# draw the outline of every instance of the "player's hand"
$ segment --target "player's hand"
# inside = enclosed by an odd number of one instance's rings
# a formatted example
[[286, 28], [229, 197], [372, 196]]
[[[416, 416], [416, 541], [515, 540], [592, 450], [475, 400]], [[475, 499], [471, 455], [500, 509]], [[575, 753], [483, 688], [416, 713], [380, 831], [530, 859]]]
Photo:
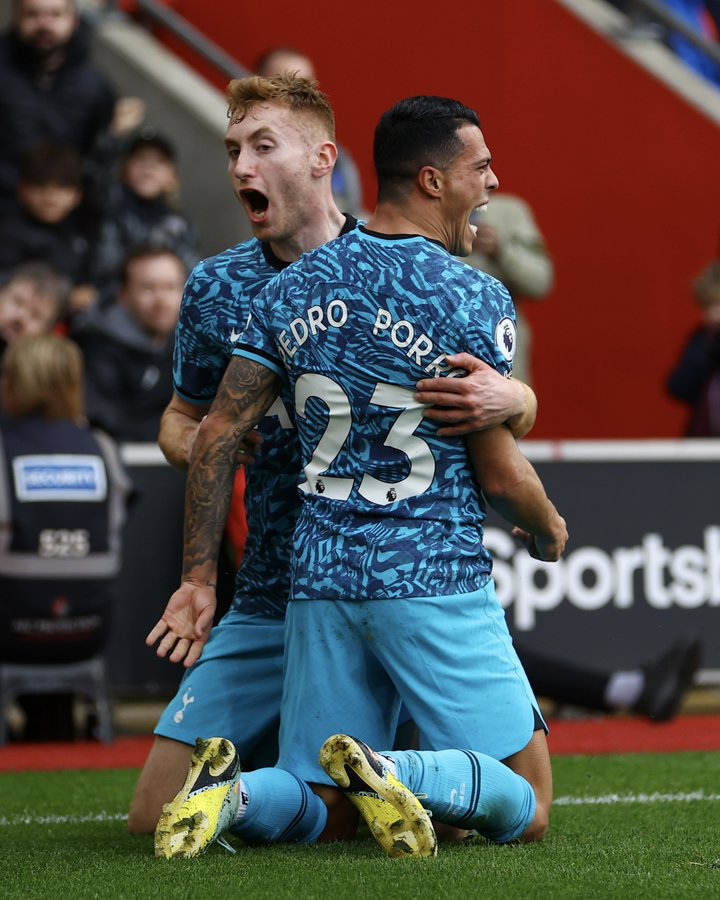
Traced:
[[457, 436], [487, 429], [501, 424], [511, 417], [525, 412], [526, 395], [522, 384], [506, 378], [489, 365], [467, 353], [460, 353], [445, 358], [455, 368], [464, 368], [469, 374], [465, 377], [423, 379], [416, 384], [416, 400], [430, 407], [423, 412], [425, 417], [447, 424], [437, 430], [440, 435]]
[[243, 439], [236, 460], [238, 465], [252, 465], [255, 461], [257, 453], [264, 440], [263, 435], [256, 429], [247, 433]]
[[184, 667], [189, 667], [195, 663], [200, 656], [209, 635], [216, 606], [215, 588], [205, 585], [198, 585], [186, 580], [171, 597], [162, 616], [146, 638], [146, 645], [152, 646], [159, 641], [156, 652], [159, 657], [164, 658], [169, 654], [169, 661], [174, 663], [183, 662]]
[[559, 560], [565, 548], [568, 537], [565, 520], [558, 514], [557, 523], [551, 535], [535, 535], [516, 527], [512, 529], [512, 535], [523, 544], [530, 556], [541, 561], [552, 562]]
[[[256, 429], [245, 435], [237, 452], [236, 459], [236, 465], [250, 465], [255, 462], [256, 454], [264, 440], [263, 435]], [[187, 454], [188, 464], [191, 455], [195, 440], [196, 440], [200, 426], [208, 416], [204, 416], [192, 431], [188, 431], [188, 447]]]

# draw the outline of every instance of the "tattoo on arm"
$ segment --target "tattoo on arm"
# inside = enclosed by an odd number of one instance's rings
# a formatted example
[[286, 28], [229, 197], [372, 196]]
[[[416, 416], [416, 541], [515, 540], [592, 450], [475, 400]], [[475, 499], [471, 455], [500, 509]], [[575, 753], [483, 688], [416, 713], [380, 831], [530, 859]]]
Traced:
[[183, 576], [187, 575], [196, 567], [215, 564], [225, 525], [235, 475], [237, 454], [244, 436], [258, 423], [279, 393], [281, 384], [279, 376], [263, 365], [241, 357], [233, 357], [227, 369], [207, 418], [200, 428], [193, 450], [187, 479], [185, 503], [185, 532]]

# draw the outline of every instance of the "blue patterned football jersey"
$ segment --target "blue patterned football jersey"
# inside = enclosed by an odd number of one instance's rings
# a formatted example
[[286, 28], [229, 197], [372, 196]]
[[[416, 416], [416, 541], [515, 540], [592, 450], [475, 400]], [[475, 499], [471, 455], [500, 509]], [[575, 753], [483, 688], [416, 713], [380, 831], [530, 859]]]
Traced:
[[[250, 239], [199, 263], [192, 271], [185, 287], [176, 334], [174, 357], [174, 389], [180, 397], [191, 403], [208, 404], [212, 402], [248, 315], [252, 299], [288, 265], [274, 255], [269, 244]], [[264, 439], [256, 455], [256, 462], [247, 469], [245, 501], [248, 532], [242, 562], [237, 574], [233, 606], [237, 609], [269, 616], [284, 616], [289, 595], [292, 537], [300, 506], [297, 486], [300, 452], [291, 405], [287, 396], [280, 396], [258, 426]], [[341, 234], [357, 227], [357, 220], [348, 214]]]
[[[251, 299], [287, 265], [275, 257], [268, 246], [252, 238], [197, 264], [190, 275], [185, 288], [176, 333], [174, 356], [174, 389], [179, 396], [191, 403], [208, 404], [212, 402], [231, 356], [234, 343], [239, 336], [237, 321], [248, 315]], [[297, 480], [299, 446], [293, 420], [281, 398], [276, 403], [259, 426], [264, 438], [253, 465], [247, 469], [245, 502], [248, 532], [242, 563], [237, 574], [233, 607], [248, 612], [254, 612], [273, 617], [284, 616], [290, 587], [290, 557], [292, 536], [299, 509], [296, 484]]]
[[443, 356], [466, 351], [510, 375], [515, 346], [514, 310], [508, 292], [498, 281], [453, 258], [440, 243], [413, 235], [378, 235], [362, 227], [310, 253], [282, 273], [252, 303], [252, 315], [233, 353], [257, 360], [285, 377], [293, 396], [303, 464], [300, 487], [304, 502], [294, 537], [292, 597], [297, 599], [380, 598], [434, 596], [472, 592], [486, 583], [492, 564], [481, 540], [485, 510], [462, 439], [439, 436], [437, 425], [422, 417], [422, 406], [414, 399], [415, 383], [422, 377], [454, 375]]
[[[231, 356], [233, 347], [243, 327], [237, 324], [248, 316], [252, 298], [285, 267], [285, 263], [275, 257], [268, 245], [252, 239], [199, 263], [192, 271], [185, 287], [176, 334], [174, 357], [174, 390], [187, 402], [208, 404], [212, 402]], [[255, 463], [247, 469], [245, 501], [248, 533], [242, 562], [236, 577], [234, 608], [273, 617], [284, 616], [289, 595], [292, 537], [300, 506], [297, 491], [299, 445], [288, 399], [279, 398], [258, 427], [264, 439], [257, 453]]]

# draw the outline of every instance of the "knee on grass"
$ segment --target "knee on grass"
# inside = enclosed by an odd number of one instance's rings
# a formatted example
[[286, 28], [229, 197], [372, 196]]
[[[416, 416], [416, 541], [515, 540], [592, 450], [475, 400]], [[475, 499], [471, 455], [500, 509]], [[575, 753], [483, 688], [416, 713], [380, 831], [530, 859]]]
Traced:
[[519, 839], [523, 842], [538, 842], [544, 839], [548, 831], [549, 825], [549, 810], [538, 803], [533, 819], [528, 827]]
[[131, 835], [149, 834], [154, 833], [156, 827], [160, 816], [161, 810], [151, 809], [150, 804], [144, 803], [140, 800], [134, 797], [131, 803], [128, 815], [128, 830]]

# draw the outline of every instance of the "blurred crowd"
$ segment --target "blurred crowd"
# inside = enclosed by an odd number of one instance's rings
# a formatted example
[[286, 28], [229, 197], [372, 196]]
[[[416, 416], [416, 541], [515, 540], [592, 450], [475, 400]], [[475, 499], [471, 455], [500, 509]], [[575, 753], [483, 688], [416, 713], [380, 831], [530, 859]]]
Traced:
[[186, 273], [198, 259], [194, 229], [177, 206], [179, 191], [175, 147], [145, 121], [145, 106], [138, 98], [117, 97], [104, 75], [90, 62], [90, 31], [69, 0], [22, 0], [14, 5], [13, 25], [0, 41], [0, 75], [5, 91], [0, 110], [0, 124], [4, 137], [0, 151], [0, 339], [3, 348], [21, 336], [52, 331], [65, 334], [78, 343], [84, 355], [88, 420], [119, 440], [155, 441], [159, 417], [171, 391], [172, 339]]

